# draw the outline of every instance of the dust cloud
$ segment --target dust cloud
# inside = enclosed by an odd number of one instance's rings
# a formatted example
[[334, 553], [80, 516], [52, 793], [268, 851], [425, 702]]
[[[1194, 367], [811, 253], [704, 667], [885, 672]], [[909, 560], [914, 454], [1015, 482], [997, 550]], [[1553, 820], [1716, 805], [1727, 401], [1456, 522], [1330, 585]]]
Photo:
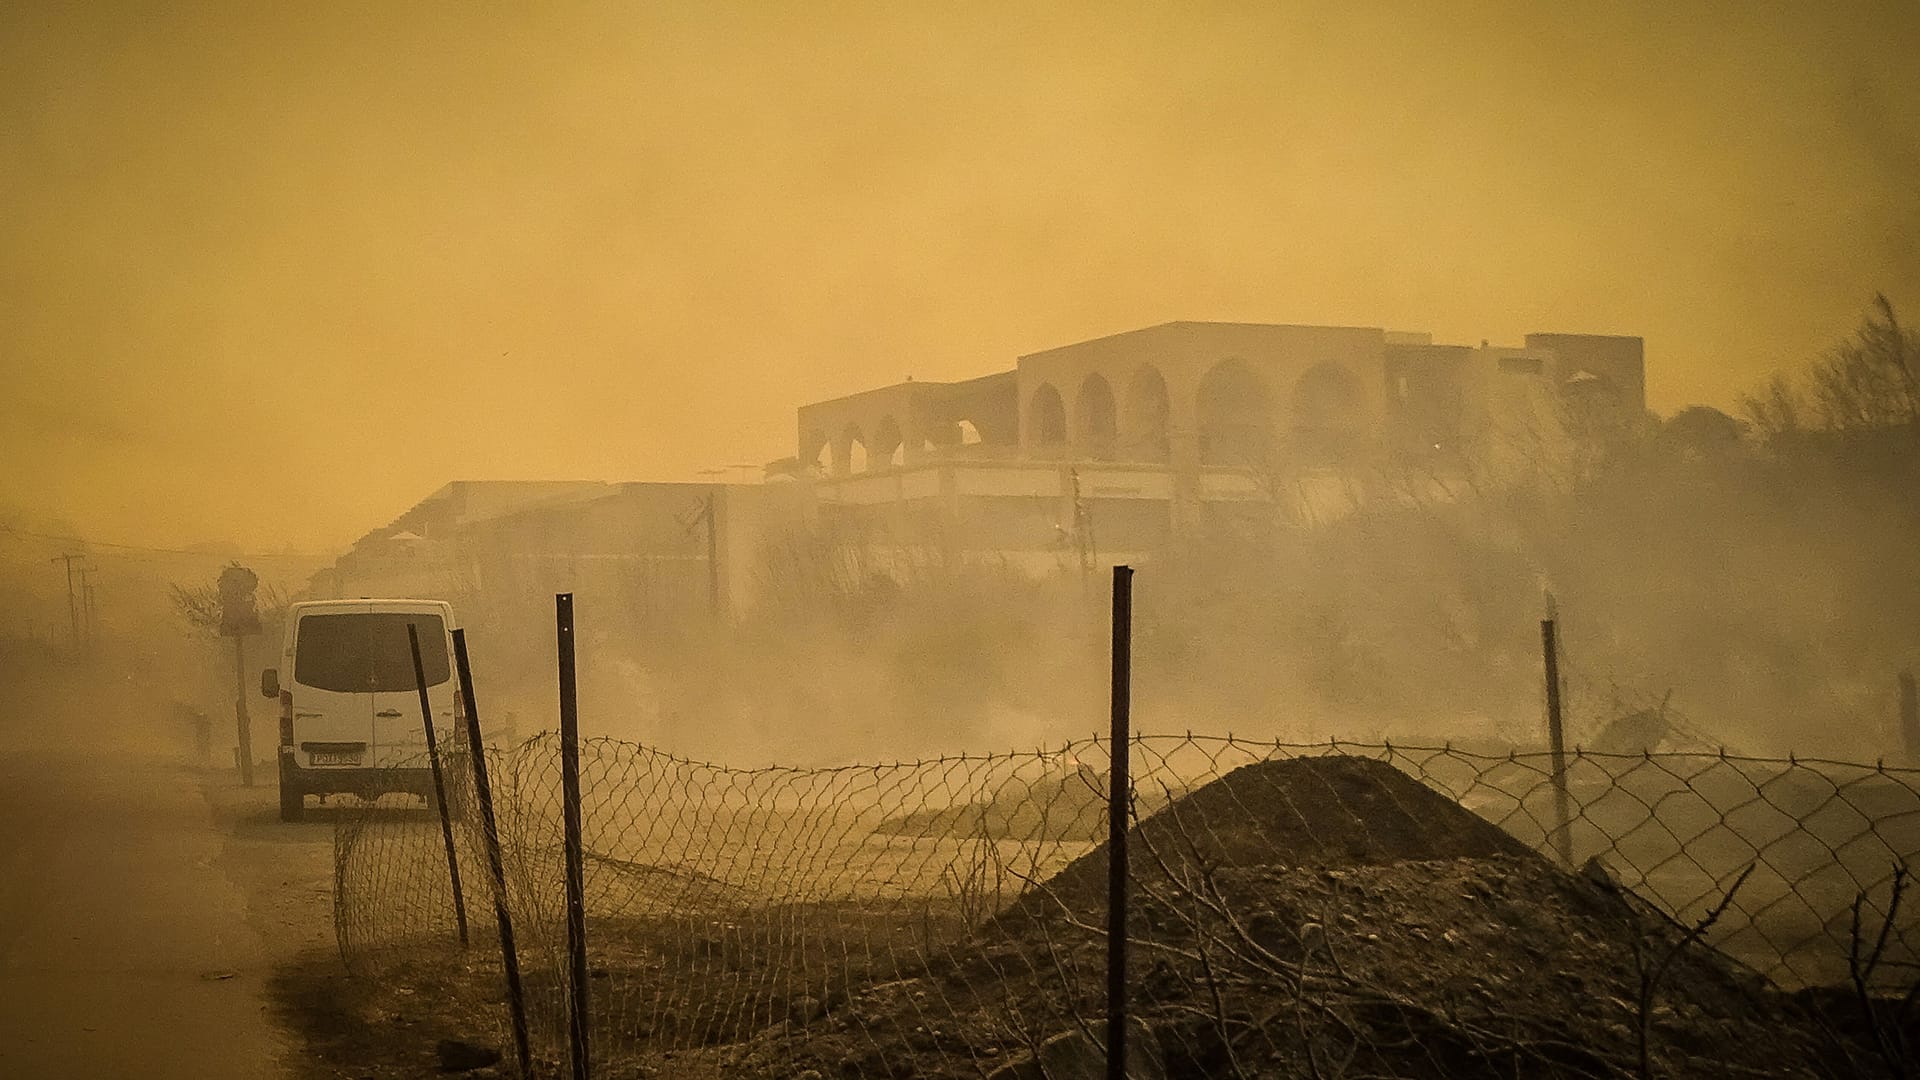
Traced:
[[1446, 340], [1508, 339], [1542, 324], [1645, 335], [1655, 348], [1654, 406], [1730, 405], [1745, 386], [1820, 349], [1877, 289], [1915, 306], [1915, 54], [1920, 26], [1911, 4], [1611, 6], [1603, 12], [1508, 2], [1362, 11], [1343, 4], [910, 8], [859, 5], [804, 15], [747, 5], [637, 11], [586, 5], [460, 13], [345, 4], [291, 16], [268, 6], [9, 5], [0, 29], [0, 412], [0, 502], [96, 536], [173, 547], [224, 539], [254, 550], [333, 550], [448, 478], [675, 478], [784, 451], [791, 405], [902, 378], [963, 378], [1024, 351], [1176, 318], [1427, 327]]
[[[1726, 427], [1650, 419], [1615, 442], [1591, 471], [1439, 503], [1376, 505], [1316, 527], [1259, 519], [1156, 555], [1135, 579], [1134, 717], [1141, 730], [1228, 732], [1265, 739], [1544, 749], [1541, 617], [1556, 616], [1569, 743], [1615, 751], [1680, 750], [1906, 761], [1917, 749], [1899, 727], [1897, 675], [1920, 661], [1911, 632], [1920, 616], [1920, 560], [1910, 541], [1920, 527], [1920, 449], [1911, 420], [1888, 432], [1811, 432], [1765, 441], [1718, 412]], [[790, 552], [774, 562], [787, 588], [718, 633], [701, 623], [649, 635], [623, 635], [617, 609], [586, 622], [607, 665], [587, 672], [582, 701], [607, 732], [728, 762], [820, 764], [1053, 745], [1101, 728], [1107, 711], [1108, 578], [1069, 569], [1040, 580], [985, 557], [869, 565], [854, 545], [816, 536], [806, 548], [812, 573], [796, 572]], [[550, 660], [525, 677], [534, 725], [552, 727]]]
[[[1543, 324], [1645, 336], [1655, 413], [1603, 471], [1455, 504], [1372, 509], [1318, 531], [1279, 528], [1170, 553], [1143, 585], [1142, 688], [1164, 724], [1257, 727], [1264, 734], [1537, 737], [1536, 622], [1549, 591], [1561, 606], [1585, 724], [1669, 703], [1708, 741], [1771, 749], [1818, 740], [1860, 755], [1888, 746], [1886, 686], [1911, 656], [1911, 464], [1902, 454], [1743, 436], [1736, 450], [1703, 452], [1667, 432], [1694, 403], [1724, 410], [1841, 340], [1875, 292], [1918, 311], [1915, 12], [1909, 4], [1622, 6], [1591, 12], [1492, 2], [1424, 11], [1293, 5], [903, 8], [466, 11], [461, 16], [353, 5], [301, 13], [227, 4], [178, 11], [14, 5], [0, 25], [0, 438], [7, 649], [22, 657], [80, 649], [59, 557], [89, 551], [99, 640], [201, 703], [227, 697], [222, 643], [183, 629], [168, 594], [241, 557], [292, 598], [347, 544], [450, 479], [677, 479], [790, 452], [793, 405], [895, 380], [969, 378], [1026, 351], [1173, 318], [1427, 327], [1443, 340], [1512, 339]], [[984, 557], [824, 575], [758, 606], [727, 634], [638, 632], [608, 614], [588, 696], [619, 704], [624, 730], [722, 756], [814, 759], [1056, 739], [1098, 722], [1105, 584], [1070, 573], [1039, 582]], [[502, 649], [496, 692], [537, 727], [551, 658], [533, 636]], [[810, 537], [827, 565], [843, 565], [842, 539]]]
[[[1126, 1042], [1192, 1046], [1191, 1070], [1280, 1064], [1447, 1076], [1534, 1059], [1570, 1074], [1673, 1073], [1896, 1059], [1868, 984], [1898, 969], [1905, 1008], [1920, 1002], [1909, 878], [1920, 812], [1920, 5], [1913, 0], [1142, 4], [56, 4], [0, 3], [0, 944], [0, 1075], [177, 1077], [503, 1075], [513, 918], [538, 1028], [594, 1035], [594, 1056], [765, 1075], [1060, 1075], [1046, 1054], [1092, 1052], [1093, 956], [1137, 948]], [[372, 760], [428, 731], [335, 668], [331, 714], [269, 684], [294, 601], [384, 596], [446, 599], [470, 641], [487, 753], [415, 769]], [[1110, 686], [1108, 563], [1134, 565], [1133, 723], [1143, 739], [1129, 775], [1101, 743]], [[582, 729], [600, 743], [556, 753], [556, 592], [576, 594]], [[236, 565], [258, 578], [259, 632], [223, 637], [217, 580]], [[1118, 905], [1104, 934], [1047, 890], [1112, 868]], [[1545, 750], [1548, 617], [1573, 767]], [[1796, 952], [1849, 986], [1770, 984]], [[1159, 853], [1168, 825], [1247, 858]], [[501, 817], [468, 795], [493, 759]], [[1024, 906], [1033, 928], [981, 947]]]

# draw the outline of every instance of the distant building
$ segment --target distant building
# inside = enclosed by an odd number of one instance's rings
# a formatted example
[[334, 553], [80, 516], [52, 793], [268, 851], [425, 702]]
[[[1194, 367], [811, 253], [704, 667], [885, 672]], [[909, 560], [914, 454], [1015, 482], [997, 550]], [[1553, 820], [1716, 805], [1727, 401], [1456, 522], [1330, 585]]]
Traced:
[[1456, 478], [1492, 483], [1531, 469], [1570, 440], [1566, 416], [1638, 417], [1645, 409], [1643, 344], [1639, 338], [1534, 333], [1520, 347], [1436, 345], [1428, 335], [1369, 328], [1174, 322], [1021, 356], [1013, 369], [952, 383], [906, 381], [798, 408], [795, 456], [768, 465], [766, 484], [460, 481], [442, 487], [384, 527], [369, 532], [309, 586], [320, 597], [425, 595], [453, 600], [469, 617], [521, 628], [545, 626], [555, 592], [591, 593], [639, 632], [744, 609], [800, 562], [830, 560], [819, 545], [847, 543], [880, 556], [984, 552], [1035, 571], [1143, 557], [1214, 528], [1307, 525], [1346, 513], [1362, 499], [1446, 492]]
[[544, 625], [555, 593], [574, 591], [614, 598], [620, 609], [645, 621], [672, 622], [737, 611], [753, 600], [766, 506], [792, 501], [788, 492], [758, 484], [461, 481], [443, 486], [386, 526], [361, 537], [346, 554], [310, 581], [309, 594], [323, 598], [422, 596], [452, 600], [460, 610]]
[[600, 497], [612, 490], [608, 484], [589, 481], [454, 481], [435, 490], [389, 524], [365, 534], [331, 566], [318, 571], [309, 582], [308, 593], [317, 598], [430, 596], [440, 598], [457, 588], [462, 573], [456, 540], [477, 523], [520, 510]]
[[769, 466], [769, 475], [807, 482], [822, 515], [903, 544], [937, 543], [1023, 555], [1036, 562], [1080, 555], [1090, 543], [1112, 557], [1151, 552], [1176, 537], [1246, 517], [1251, 506], [1278, 507], [1293, 521], [1310, 522], [1351, 510], [1358, 493], [1398, 470], [1443, 484], [1447, 473], [1469, 471], [1496, 478], [1524, 468], [1567, 435], [1561, 421], [1569, 405], [1630, 416], [1645, 412], [1643, 344], [1639, 338], [1537, 333], [1516, 347], [1434, 345], [1430, 336], [1370, 328], [1175, 322], [1021, 356], [1014, 369], [958, 383], [906, 382], [800, 407], [796, 457]]

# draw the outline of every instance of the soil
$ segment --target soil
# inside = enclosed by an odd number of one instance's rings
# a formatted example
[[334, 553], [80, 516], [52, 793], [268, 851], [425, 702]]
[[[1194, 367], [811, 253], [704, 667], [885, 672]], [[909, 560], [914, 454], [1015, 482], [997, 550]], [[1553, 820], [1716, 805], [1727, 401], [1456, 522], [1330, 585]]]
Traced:
[[[895, 836], [1009, 840], [1032, 842], [1070, 840], [1094, 842], [1106, 836], [1109, 775], [1082, 764], [1065, 774], [1054, 778], [1010, 782], [990, 799], [960, 806], [914, 812], [886, 820], [875, 831]], [[1136, 813], [1151, 814], [1166, 804], [1170, 794], [1159, 790], [1136, 794]]]
[[[1250, 763], [1173, 801], [1129, 830], [1129, 855], [1136, 878], [1160, 882], [1202, 867], [1314, 866], [1345, 867], [1402, 861], [1503, 856], [1515, 859], [1539, 858], [1526, 844], [1384, 761], [1363, 757], [1329, 756]], [[1108, 870], [1107, 846], [1102, 843], [1017, 903], [1013, 909], [1024, 916], [1061, 904], [1077, 911], [1105, 904]]]

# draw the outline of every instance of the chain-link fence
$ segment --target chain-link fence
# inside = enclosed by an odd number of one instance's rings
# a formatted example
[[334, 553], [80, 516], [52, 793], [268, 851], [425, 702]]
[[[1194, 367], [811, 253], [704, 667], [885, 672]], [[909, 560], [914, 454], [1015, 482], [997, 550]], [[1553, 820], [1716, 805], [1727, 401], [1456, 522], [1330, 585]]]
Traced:
[[[1137, 1076], [1340, 1076], [1891, 1075], [1911, 1022], [1874, 996], [1920, 988], [1920, 919], [1898, 893], [1920, 842], [1920, 771], [1833, 762], [1693, 754], [1567, 754], [1564, 832], [1550, 755], [1339, 743], [1308, 746], [1188, 734], [1133, 741], [1131, 979]], [[1002, 1079], [1103, 1075], [1107, 743], [1096, 739], [1049, 751], [823, 769], [730, 770], [628, 743], [590, 740], [582, 747], [583, 828], [595, 1076], [987, 1076]], [[466, 1029], [505, 1039], [499, 954], [483, 917], [460, 950], [438, 822], [418, 809], [373, 804], [342, 816], [336, 838], [338, 939], [350, 967], [428, 1000]], [[545, 737], [488, 753], [537, 1060], [556, 1070], [568, 1046], [559, 745]], [[492, 910], [468, 796], [452, 794], [470, 913]]]

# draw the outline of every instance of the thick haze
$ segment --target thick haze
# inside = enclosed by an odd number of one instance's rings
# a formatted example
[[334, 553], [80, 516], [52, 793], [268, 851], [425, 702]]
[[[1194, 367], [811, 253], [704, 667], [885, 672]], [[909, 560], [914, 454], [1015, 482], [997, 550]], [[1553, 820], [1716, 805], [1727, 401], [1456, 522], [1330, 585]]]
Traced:
[[1174, 318], [1382, 325], [1474, 342], [1548, 330], [1644, 334], [1655, 407], [1719, 403], [1845, 335], [1877, 289], [1920, 309], [1920, 4], [1644, 4], [1594, 14], [1526, 1], [1502, 4], [1169, 6], [836, 6], [592, 5], [534, 14], [475, 5], [195, 8], [8, 5], [0, 27], [0, 510], [107, 538], [167, 544], [222, 538], [257, 547], [342, 545], [451, 478], [670, 478], [791, 453], [793, 406], [901, 378], [956, 379], [1010, 366], [1016, 354]]

